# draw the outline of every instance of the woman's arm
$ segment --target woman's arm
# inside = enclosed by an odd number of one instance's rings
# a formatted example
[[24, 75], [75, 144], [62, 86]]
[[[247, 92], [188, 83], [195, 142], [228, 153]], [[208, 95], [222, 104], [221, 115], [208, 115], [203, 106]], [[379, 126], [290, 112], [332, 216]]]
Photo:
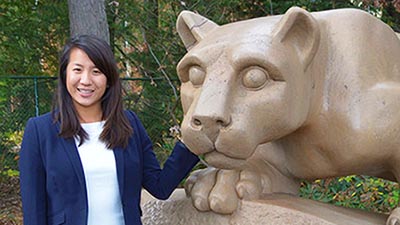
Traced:
[[37, 126], [32, 118], [28, 120], [24, 134], [20, 154], [19, 166], [20, 172], [20, 181], [23, 211], [24, 225], [47, 225], [47, 214], [46, 180], [46, 174], [40, 150], [40, 146]]
[[161, 199], [167, 199], [179, 184], [190, 172], [199, 160], [198, 156], [189, 151], [189, 150], [182, 142], [178, 141], [175, 146], [171, 154], [166, 161], [162, 170], [153, 150], [153, 145], [145, 130], [145, 129], [137, 117], [132, 113], [136, 121], [134, 133], [138, 132], [139, 137], [141, 144], [141, 148], [143, 156], [143, 187], [156, 198]]
[[144, 171], [143, 184], [144, 188], [148, 191], [155, 197], [159, 199], [167, 199], [179, 184], [190, 172], [200, 159], [191, 152], [187, 148], [183, 143], [177, 142], [171, 154], [166, 161], [161, 171], [154, 173], [156, 166], [156, 162], [158, 166], [158, 162], [154, 154], [149, 154], [154, 150], [146, 149], [144, 155]]

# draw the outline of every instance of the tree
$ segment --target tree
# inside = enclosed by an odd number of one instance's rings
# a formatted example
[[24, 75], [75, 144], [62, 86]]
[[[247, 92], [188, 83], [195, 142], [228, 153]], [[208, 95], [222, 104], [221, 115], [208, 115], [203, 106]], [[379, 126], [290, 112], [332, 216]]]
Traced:
[[9, 75], [54, 75], [57, 70], [58, 54], [59, 50], [68, 36], [69, 25], [67, 16], [68, 10], [67, 3], [63, 1], [43, 1], [21, 0], [17, 1], [11, 0], [1, 0], [0, 5], [0, 76]]
[[82, 34], [88, 34], [97, 36], [110, 43], [110, 38], [108, 25], [106, 13], [105, 8], [105, 0], [68, 0], [69, 15], [70, 25], [70, 31], [71, 37]]

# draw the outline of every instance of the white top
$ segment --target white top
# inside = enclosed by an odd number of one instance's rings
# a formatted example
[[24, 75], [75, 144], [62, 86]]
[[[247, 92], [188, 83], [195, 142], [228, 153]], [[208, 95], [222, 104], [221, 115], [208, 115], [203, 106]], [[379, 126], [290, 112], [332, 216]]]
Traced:
[[84, 172], [87, 191], [88, 205], [88, 225], [125, 225], [124, 220], [118, 183], [115, 158], [113, 151], [107, 148], [104, 142], [100, 141], [99, 137], [103, 129], [104, 121], [99, 122], [81, 124], [82, 128], [87, 132], [89, 138], [79, 147], [79, 139], [75, 138], [76, 145], [77, 145]]

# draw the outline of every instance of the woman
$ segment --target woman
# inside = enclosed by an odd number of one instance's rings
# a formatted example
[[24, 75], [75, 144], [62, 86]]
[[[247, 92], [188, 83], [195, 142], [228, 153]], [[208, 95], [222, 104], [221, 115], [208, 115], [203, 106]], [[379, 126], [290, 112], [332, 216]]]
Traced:
[[24, 134], [20, 156], [20, 175], [24, 220], [24, 225], [50, 225], [55, 224], [78, 225], [134, 225], [141, 224], [140, 196], [142, 187], [159, 199], [167, 199], [172, 192], [198, 161], [198, 157], [192, 153], [179, 141], [161, 170], [152, 148], [152, 144], [141, 123], [133, 112], [123, 110], [121, 95], [121, 86], [113, 53], [107, 43], [95, 37], [83, 35], [73, 39], [64, 47], [60, 60], [57, 96], [55, 106], [51, 113], [29, 119]]

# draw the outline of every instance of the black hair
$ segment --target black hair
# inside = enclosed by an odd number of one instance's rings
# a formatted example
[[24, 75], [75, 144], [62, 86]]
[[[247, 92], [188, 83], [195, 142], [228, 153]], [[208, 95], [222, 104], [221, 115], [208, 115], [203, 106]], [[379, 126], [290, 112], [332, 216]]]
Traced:
[[70, 60], [70, 54], [73, 49], [77, 48], [85, 52], [98, 69], [107, 77], [107, 88], [101, 100], [102, 118], [105, 122], [104, 128], [99, 138], [105, 142], [108, 148], [112, 149], [116, 147], [127, 147], [129, 138], [133, 132], [132, 128], [123, 110], [122, 96], [122, 88], [114, 55], [108, 43], [101, 39], [90, 35], [81, 35], [69, 40], [62, 50], [59, 63], [58, 85], [55, 100], [53, 106], [53, 117], [56, 122], [60, 122], [60, 136], [66, 138], [78, 137], [80, 141], [79, 146], [89, 137], [80, 124], [77, 112], [74, 106], [72, 98], [67, 89], [66, 83], [67, 67]]

